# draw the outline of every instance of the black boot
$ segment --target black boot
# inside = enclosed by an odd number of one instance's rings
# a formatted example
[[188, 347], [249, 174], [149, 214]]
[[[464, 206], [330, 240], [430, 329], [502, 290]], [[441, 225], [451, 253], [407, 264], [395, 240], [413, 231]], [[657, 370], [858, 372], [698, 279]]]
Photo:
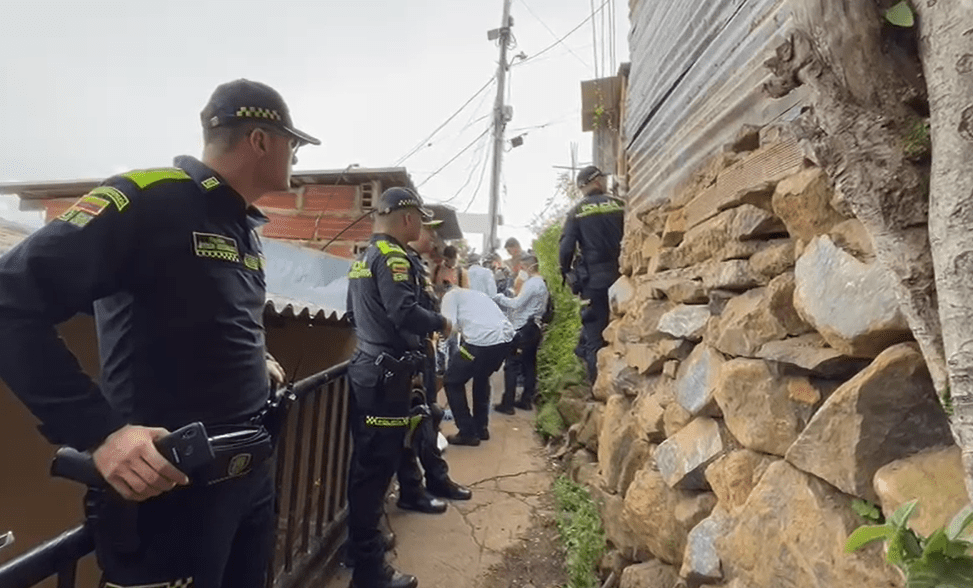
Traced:
[[423, 491], [421, 495], [415, 496], [400, 496], [397, 505], [400, 509], [409, 510], [430, 514], [440, 514], [446, 511], [447, 506], [445, 502], [436, 498], [427, 491]]
[[418, 588], [418, 581], [416, 577], [411, 575], [401, 573], [396, 570], [389, 564], [383, 563], [380, 567], [366, 570], [366, 566], [362, 566], [356, 569], [351, 583], [350, 588]]
[[432, 494], [438, 497], [453, 500], [469, 500], [472, 496], [472, 491], [468, 488], [457, 483], [447, 478], [443, 481], [427, 482], [427, 491]]
[[[382, 532], [381, 536], [384, 550], [387, 552], [393, 550], [397, 542], [397, 538], [393, 531]], [[345, 567], [350, 569], [355, 567], [354, 561], [350, 555], [347, 540], [342, 548], [343, 550], [342, 564]]]

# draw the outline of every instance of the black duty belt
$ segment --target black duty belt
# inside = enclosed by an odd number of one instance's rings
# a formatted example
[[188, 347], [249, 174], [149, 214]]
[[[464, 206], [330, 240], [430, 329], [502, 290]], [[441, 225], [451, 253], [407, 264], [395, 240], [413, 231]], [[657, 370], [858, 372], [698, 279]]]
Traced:
[[356, 349], [372, 357], [377, 357], [385, 353], [399, 358], [403, 353], [392, 346], [377, 345], [366, 341], [359, 340], [357, 344]]

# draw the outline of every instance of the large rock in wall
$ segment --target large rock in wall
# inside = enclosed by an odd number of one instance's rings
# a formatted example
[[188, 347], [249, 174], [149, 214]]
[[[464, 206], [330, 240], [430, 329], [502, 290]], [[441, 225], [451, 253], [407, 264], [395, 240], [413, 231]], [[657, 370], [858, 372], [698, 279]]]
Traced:
[[878, 544], [852, 554], [844, 553], [844, 540], [862, 521], [848, 506], [851, 498], [842, 494], [826, 483], [782, 461], [771, 464], [744, 505], [735, 515], [730, 531], [716, 542], [725, 578], [739, 580], [743, 586], [758, 588], [795, 587], [806, 588], [890, 588], [903, 586], [896, 570], [885, 562]]
[[881, 353], [868, 368], [843, 385], [828, 398], [784, 456], [792, 464], [825, 480], [844, 492], [876, 502], [878, 498], [873, 489], [872, 480], [877, 470], [888, 463], [914, 454], [931, 447], [947, 446], [953, 443], [948, 420], [939, 403], [921, 353], [915, 344], [899, 344]]
[[813, 238], [796, 264], [794, 303], [801, 316], [817, 330], [832, 347], [847, 355], [873, 357], [891, 344], [911, 339], [911, 333], [893, 292], [892, 278], [887, 269], [878, 263], [866, 264], [839, 248], [826, 235]]

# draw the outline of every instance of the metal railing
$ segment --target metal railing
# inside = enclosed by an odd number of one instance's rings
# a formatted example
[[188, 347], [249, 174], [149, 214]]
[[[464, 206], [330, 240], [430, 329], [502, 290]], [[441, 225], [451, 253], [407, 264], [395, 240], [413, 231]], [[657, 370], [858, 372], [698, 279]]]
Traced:
[[[276, 544], [267, 583], [268, 588], [295, 588], [313, 577], [324, 580], [334, 568], [344, 535], [346, 514], [346, 484], [351, 452], [350, 436], [347, 428], [350, 393], [347, 377], [347, 361], [296, 383], [293, 389], [296, 399], [288, 412], [284, 433], [278, 441], [276, 457], [276, 485], [279, 509]], [[74, 588], [78, 560], [93, 552], [94, 544], [89, 529], [83, 524], [0, 566], [0, 588], [30, 588], [53, 576], [57, 578], [57, 588]]]

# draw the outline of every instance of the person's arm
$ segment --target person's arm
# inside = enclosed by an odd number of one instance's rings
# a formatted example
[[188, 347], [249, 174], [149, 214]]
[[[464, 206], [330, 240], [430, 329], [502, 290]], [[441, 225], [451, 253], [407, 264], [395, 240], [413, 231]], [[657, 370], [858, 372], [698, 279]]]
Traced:
[[458, 315], [459, 297], [456, 290], [454, 289], [446, 293], [442, 299], [441, 308], [442, 315], [461, 333], [461, 328], [458, 319]]
[[164, 429], [127, 425], [124, 419], [110, 406], [96, 384], [83, 373], [78, 362], [58, 335], [54, 326], [81, 312], [90, 312], [94, 301], [124, 289], [137, 260], [136, 247], [140, 239], [148, 239], [138, 227], [139, 202], [123, 191], [128, 187], [128, 180], [117, 180], [118, 184], [97, 187], [56, 220], [50, 222], [0, 259], [0, 331], [5, 339], [0, 348], [0, 378], [40, 421], [39, 431], [53, 444], [66, 444], [81, 450], [93, 449], [94, 464], [105, 479], [125, 498], [140, 501], [170, 489], [177, 483], [188, 483], [188, 479], [160, 455], [152, 443], [169, 432]]
[[566, 275], [571, 269], [579, 237], [579, 229], [577, 220], [572, 209], [567, 215], [565, 223], [559, 243], [559, 259], [560, 271], [562, 276]]
[[[528, 287], [521, 288], [521, 292], [514, 297], [508, 297], [501, 294], [497, 294], [492, 298], [502, 309], [511, 310], [520, 309], [528, 303], [531, 297], [533, 289]], [[526, 285], [530, 283], [529, 279], [528, 281], [524, 283]]]
[[397, 329], [403, 329], [420, 336], [424, 336], [435, 331], [447, 330], [450, 324], [441, 314], [422, 308], [418, 302], [417, 294], [410, 280], [411, 265], [406, 255], [393, 252], [388, 254], [376, 257], [372, 265], [372, 271], [377, 283], [380, 296], [390, 319]]

